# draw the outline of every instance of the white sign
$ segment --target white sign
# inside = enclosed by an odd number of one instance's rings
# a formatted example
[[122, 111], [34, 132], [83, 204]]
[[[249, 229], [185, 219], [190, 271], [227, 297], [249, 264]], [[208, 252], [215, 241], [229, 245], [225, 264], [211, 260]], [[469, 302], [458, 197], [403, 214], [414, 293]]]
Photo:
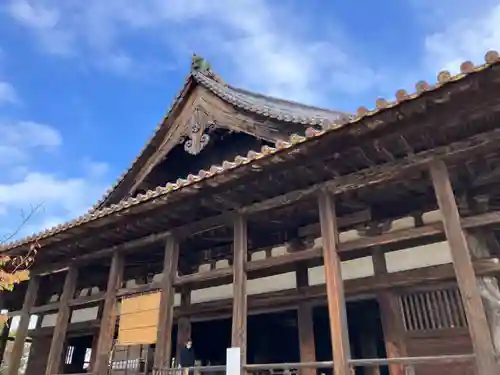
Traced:
[[227, 348], [226, 355], [226, 374], [229, 375], [240, 375], [241, 369], [241, 349], [239, 348]]

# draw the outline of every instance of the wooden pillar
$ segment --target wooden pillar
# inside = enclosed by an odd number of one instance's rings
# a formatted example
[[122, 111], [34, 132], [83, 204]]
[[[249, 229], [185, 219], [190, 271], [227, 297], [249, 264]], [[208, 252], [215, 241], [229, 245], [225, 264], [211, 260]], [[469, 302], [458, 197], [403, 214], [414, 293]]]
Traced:
[[[187, 341], [191, 338], [191, 324], [190, 320], [188, 316], [180, 316], [178, 320], [177, 326], [178, 326], [177, 332], [176, 355], [176, 362], [178, 363], [180, 356], [180, 354]], [[188, 308], [191, 304], [191, 290], [187, 288], [182, 288], [181, 293], [180, 310], [183, 311], [183, 309]]]
[[331, 338], [333, 354], [334, 368], [335, 375], [346, 375], [350, 374], [350, 368], [349, 364], [350, 356], [350, 348], [347, 323], [347, 315], [345, 303], [343, 282], [341, 272], [341, 263], [338, 251], [339, 236], [335, 210], [334, 197], [327, 191], [324, 190], [320, 192], [318, 200], [321, 232], [322, 238], [325, 275]]
[[495, 359], [493, 345], [479, 288], [476, 279], [470, 252], [460, 221], [460, 217], [450, 181], [448, 171], [443, 161], [434, 161], [430, 167], [431, 177], [441, 215], [446, 236], [451, 249], [451, 254], [455, 272], [468, 322], [468, 326], [476, 358], [476, 364], [478, 375], [490, 375], [498, 372], [498, 365]]
[[246, 272], [247, 252], [247, 227], [246, 218], [239, 216], [235, 218], [234, 226], [233, 263], [233, 302], [232, 327], [231, 346], [241, 348], [241, 364], [246, 365], [247, 325], [247, 276]]
[[15, 334], [15, 338], [12, 350], [10, 354], [9, 365], [6, 374], [9, 375], [17, 375], [20, 367], [26, 339], [28, 331], [30, 319], [30, 311], [35, 304], [40, 280], [40, 276], [35, 275], [30, 278], [25, 296], [18, 327]]
[[[392, 290], [382, 290], [377, 293], [377, 298], [379, 306], [384, 337], [386, 352], [388, 358], [396, 358], [407, 357], [404, 322], [401, 313], [401, 309], [399, 303], [399, 298]], [[375, 276], [383, 275], [387, 275], [387, 267], [384, 253], [379, 249], [374, 249], [373, 258]], [[404, 366], [397, 364], [393, 364], [388, 366], [390, 375], [405, 375], [405, 371]]]
[[12, 318], [9, 318], [5, 323], [1, 331], [0, 336], [0, 369], [3, 362], [6, 348], [9, 340], [8, 338], [12, 320]]
[[[8, 336], [10, 328], [10, 319], [7, 319], [4, 324], [0, 331], [0, 368], [3, 361], [3, 359], [8, 340]], [[6, 309], [5, 302], [5, 292], [0, 292], [0, 310]]]
[[112, 259], [104, 303], [97, 347], [97, 352], [95, 360], [94, 373], [98, 375], [106, 375], [107, 373], [109, 361], [109, 355], [112, 348], [115, 330], [116, 326], [117, 298], [116, 299], [117, 290], [121, 287], [124, 267], [124, 258], [122, 254], [115, 252]]
[[89, 367], [88, 372], [92, 372], [92, 371], [95, 367], [95, 363], [97, 355], [97, 348], [99, 336], [98, 333], [94, 332], [94, 335], [92, 340], [91, 355], [89, 363]]
[[[299, 340], [300, 362], [316, 362], [315, 338], [314, 334], [313, 317], [313, 308], [311, 304], [307, 302], [300, 302], [297, 311], [297, 317]], [[299, 291], [304, 288], [307, 288], [309, 284], [308, 279], [308, 269], [306, 265], [299, 264], [296, 270], [296, 277], [297, 287]], [[312, 368], [305, 368], [300, 370], [300, 375], [316, 375], [316, 369]]]
[[169, 368], [172, 348], [172, 342], [171, 338], [173, 322], [173, 315], [174, 297], [175, 291], [173, 285], [176, 276], [179, 254], [179, 243], [173, 235], [167, 238], [165, 246], [164, 262], [163, 267], [163, 274], [161, 288], [160, 309], [154, 360], [154, 368], [159, 369]]
[[59, 309], [53, 334], [45, 372], [46, 375], [60, 374], [64, 345], [66, 338], [66, 334], [71, 312], [69, 301], [73, 298], [75, 291], [78, 274], [78, 269], [73, 266], [68, 269], [65, 279], [59, 305]]

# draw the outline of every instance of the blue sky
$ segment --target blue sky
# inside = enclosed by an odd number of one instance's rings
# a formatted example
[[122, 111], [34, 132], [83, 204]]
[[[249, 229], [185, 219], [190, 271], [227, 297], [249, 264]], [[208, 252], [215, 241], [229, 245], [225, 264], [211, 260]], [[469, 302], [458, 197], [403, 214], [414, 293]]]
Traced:
[[381, 0], [377, 1], [263, 0], [0, 0], [0, 234], [9, 234], [32, 205], [43, 203], [43, 209], [32, 218], [21, 234], [39, 230], [84, 213], [132, 161], [172, 102], [188, 71], [191, 53], [196, 52], [207, 58], [217, 72], [232, 84], [269, 94], [352, 112], [361, 104], [371, 108], [378, 97], [392, 98], [398, 89], [412, 90], [418, 80], [434, 81], [438, 70], [447, 69], [456, 72], [462, 60], [481, 62], [486, 51], [500, 48], [500, 0], [439, 0]]

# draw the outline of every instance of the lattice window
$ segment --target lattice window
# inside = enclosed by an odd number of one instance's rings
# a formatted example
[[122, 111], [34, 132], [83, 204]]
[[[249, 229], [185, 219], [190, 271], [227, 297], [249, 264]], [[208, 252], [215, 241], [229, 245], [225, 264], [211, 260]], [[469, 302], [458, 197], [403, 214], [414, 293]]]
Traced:
[[400, 303], [406, 331], [425, 331], [466, 327], [467, 323], [463, 306], [458, 288], [452, 286], [452, 288], [422, 292], [407, 294], [400, 296]]

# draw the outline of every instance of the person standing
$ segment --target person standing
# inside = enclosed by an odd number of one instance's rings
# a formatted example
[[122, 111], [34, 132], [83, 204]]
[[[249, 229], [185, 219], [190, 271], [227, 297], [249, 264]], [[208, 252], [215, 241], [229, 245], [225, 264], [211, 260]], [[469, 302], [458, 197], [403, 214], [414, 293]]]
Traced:
[[[179, 367], [185, 369], [190, 367], [194, 367], [195, 363], [195, 355], [194, 350], [192, 346], [192, 341], [188, 340], [185, 345], [185, 346], [181, 351], [179, 357]], [[185, 374], [188, 374], [188, 371], [185, 371]]]

